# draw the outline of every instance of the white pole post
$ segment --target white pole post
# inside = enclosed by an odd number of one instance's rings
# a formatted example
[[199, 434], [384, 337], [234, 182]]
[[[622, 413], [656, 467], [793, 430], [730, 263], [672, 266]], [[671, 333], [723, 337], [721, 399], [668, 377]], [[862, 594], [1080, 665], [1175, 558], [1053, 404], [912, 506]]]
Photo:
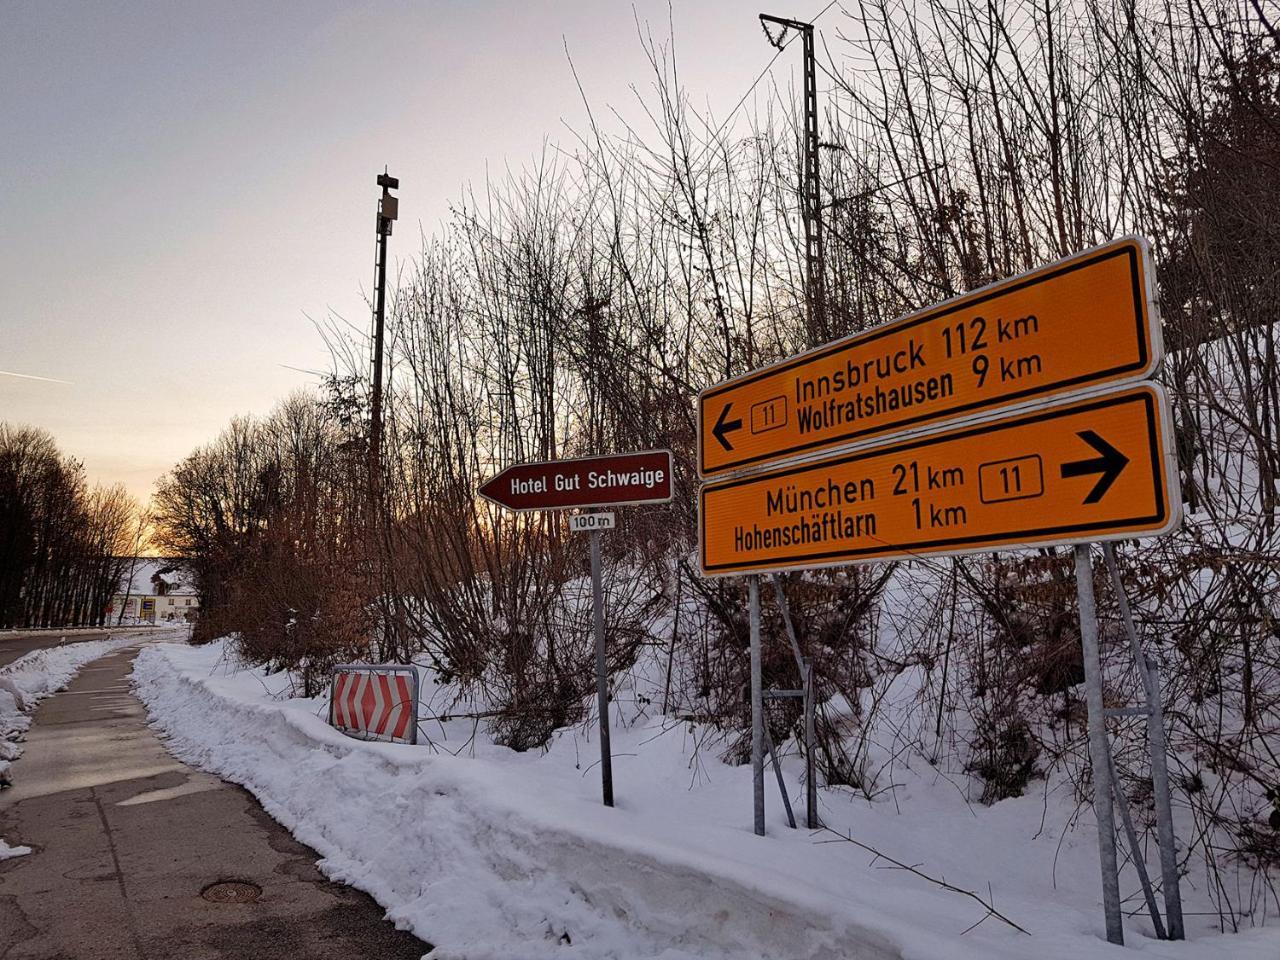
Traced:
[[1103, 689], [1092, 567], [1089, 544], [1075, 545], [1075, 561], [1079, 606], [1080, 627], [1088, 713], [1088, 736], [1102, 880], [1104, 912], [1107, 940], [1121, 946], [1124, 941], [1120, 902], [1110, 758], [1105, 723]]
[[754, 833], [759, 836], [765, 836], [764, 777], [764, 724], [763, 703], [759, 579], [758, 575], [750, 575], [748, 579], [750, 634], [750, 684], [752, 731], [751, 748], [753, 789]]

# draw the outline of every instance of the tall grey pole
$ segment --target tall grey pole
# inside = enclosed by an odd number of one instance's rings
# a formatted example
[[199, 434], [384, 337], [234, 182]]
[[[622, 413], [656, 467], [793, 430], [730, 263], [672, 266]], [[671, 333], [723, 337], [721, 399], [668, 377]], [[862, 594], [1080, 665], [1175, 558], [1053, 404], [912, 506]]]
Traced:
[[377, 246], [375, 280], [375, 296], [372, 393], [369, 454], [370, 464], [370, 493], [372, 507], [376, 515], [380, 502], [380, 479], [383, 420], [383, 369], [387, 240], [392, 231], [392, 224], [398, 217], [398, 199], [389, 192], [399, 187], [398, 178], [391, 177], [384, 169], [384, 174], [377, 176], [377, 184], [382, 190], [376, 222]]
[[1147, 659], [1139, 640], [1128, 599], [1121, 579], [1113, 545], [1109, 542], [1104, 544], [1104, 555], [1118, 603], [1144, 688], [1148, 707], [1148, 738], [1158, 839], [1161, 862], [1162, 886], [1169, 940], [1180, 940], [1185, 938], [1176, 850], [1176, 839], [1173, 827], [1161, 691], [1158, 670], [1155, 664]]
[[749, 575], [748, 580], [750, 631], [750, 677], [752, 733], [751, 746], [754, 822], [754, 833], [759, 836], [765, 836], [764, 781], [764, 728], [760, 615], [759, 575]]
[[597, 684], [603, 803], [609, 807], [614, 806], [611, 761], [610, 728], [608, 701], [608, 685], [602, 587], [601, 552], [601, 532], [594, 529], [591, 533], [591, 565]]
[[[823, 252], [816, 78], [814, 24], [761, 13], [759, 17], [771, 44], [781, 51], [785, 45], [784, 40], [787, 29], [797, 30], [802, 36], [804, 81], [803, 86], [804, 136], [803, 165], [801, 180], [801, 209], [805, 240], [806, 272], [806, 296], [808, 311], [810, 345], [816, 345], [831, 338], [826, 322], [825, 299], [823, 293]], [[783, 28], [776, 40], [769, 30], [769, 23]]]
[[1102, 880], [1106, 934], [1109, 942], [1120, 945], [1124, 942], [1120, 902], [1112, 785], [1110, 771], [1110, 755], [1106, 737], [1102, 677], [1092, 568], [1089, 544], [1075, 545], [1075, 561], [1079, 606], [1080, 627], [1088, 713], [1088, 736]]
[[377, 252], [374, 327], [372, 397], [371, 402], [370, 450], [371, 489], [376, 492], [378, 486], [382, 435], [383, 366], [385, 327], [385, 297], [387, 240], [390, 222], [379, 213], [377, 224]]

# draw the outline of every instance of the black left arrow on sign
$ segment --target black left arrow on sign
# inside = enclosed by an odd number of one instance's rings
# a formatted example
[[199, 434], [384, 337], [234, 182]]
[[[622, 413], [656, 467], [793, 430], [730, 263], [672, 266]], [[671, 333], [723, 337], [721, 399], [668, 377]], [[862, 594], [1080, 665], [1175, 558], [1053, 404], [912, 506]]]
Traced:
[[1063, 479], [1085, 476], [1097, 475], [1100, 477], [1082, 503], [1089, 504], [1097, 503], [1106, 493], [1130, 461], [1128, 458], [1093, 431], [1079, 431], [1078, 436], [1092, 447], [1099, 455], [1098, 457], [1064, 463], [1061, 467], [1061, 475]]
[[734, 448], [727, 438], [727, 434], [742, 429], [742, 418], [726, 419], [732, 406], [732, 402], [728, 402], [723, 408], [712, 431], [713, 435], [726, 451], [732, 451]]

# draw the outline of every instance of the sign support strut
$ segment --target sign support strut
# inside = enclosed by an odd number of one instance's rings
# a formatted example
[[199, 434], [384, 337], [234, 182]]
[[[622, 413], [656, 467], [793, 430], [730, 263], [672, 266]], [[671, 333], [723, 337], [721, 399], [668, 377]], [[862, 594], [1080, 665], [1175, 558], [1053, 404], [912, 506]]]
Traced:
[[816, 830], [822, 827], [817, 810], [817, 789], [815, 748], [816, 744], [816, 690], [814, 684], [814, 665], [812, 659], [805, 659], [803, 675], [804, 685], [804, 701], [806, 792], [806, 824], [809, 829]]
[[814, 661], [803, 656], [788, 605], [781, 576], [775, 573], [772, 578], [776, 598], [801, 679], [801, 688], [803, 696], [804, 748], [806, 779], [805, 793], [806, 797], [806, 824], [809, 829], [818, 829], [821, 825], [817, 812], [816, 764], [814, 755], [816, 722], [816, 692], [814, 688]]
[[776, 749], [766, 723], [764, 727], [765, 743], [773, 768], [790, 829], [796, 829], [796, 823]]
[[1133, 864], [1137, 871], [1148, 911], [1158, 940], [1167, 940], [1168, 936], [1157, 906], [1153, 890], [1143, 857], [1143, 853], [1133, 824], [1128, 802], [1120, 787], [1120, 782], [1113, 754], [1108, 750], [1109, 771], [1113, 787], [1115, 805], [1119, 812], [1131, 854]]
[[1113, 543], [1107, 542], [1103, 544], [1104, 556], [1118, 604], [1142, 682], [1147, 702], [1148, 745], [1150, 758], [1157, 833], [1161, 863], [1162, 887], [1169, 940], [1181, 940], [1185, 937], [1171, 805], [1171, 794], [1167, 765], [1167, 755], [1158, 667], [1146, 657], [1139, 641], [1130, 606], [1120, 575]]

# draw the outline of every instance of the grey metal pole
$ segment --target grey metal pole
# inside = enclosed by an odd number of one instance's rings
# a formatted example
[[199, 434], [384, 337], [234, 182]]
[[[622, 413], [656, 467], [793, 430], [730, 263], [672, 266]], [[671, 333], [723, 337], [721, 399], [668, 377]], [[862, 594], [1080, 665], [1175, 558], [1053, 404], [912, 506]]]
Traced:
[[803, 682], [805, 661], [800, 648], [797, 635], [790, 615], [789, 606], [787, 602], [780, 575], [775, 574], [772, 578], [776, 598], [795, 660]]
[[372, 401], [371, 402], [370, 452], [371, 490], [375, 500], [375, 507], [380, 477], [380, 459], [382, 432], [383, 370], [387, 231], [386, 222], [379, 211], [377, 231], [377, 262], [376, 279]]
[[797, 826], [777, 753], [766, 724], [764, 728], [765, 745], [774, 770], [781, 797], [790, 829], [796, 829]]
[[763, 705], [759, 575], [749, 575], [748, 580], [750, 635], [750, 685], [752, 728], [751, 750], [752, 764], [754, 823], [754, 833], [759, 836], [765, 836], [764, 777], [764, 722]]
[[816, 693], [813, 687], [813, 662], [803, 657], [794, 626], [780, 575], [774, 574], [772, 579], [777, 601], [791, 647], [799, 669], [804, 696], [804, 705], [806, 781], [806, 822], [809, 829], [816, 829], [820, 827], [817, 811], [815, 764], [813, 749], [816, 739]]
[[384, 174], [377, 176], [377, 185], [382, 188], [376, 223], [377, 242], [375, 286], [375, 305], [373, 359], [373, 380], [369, 452], [371, 478], [370, 487], [371, 505], [376, 512], [380, 503], [380, 481], [382, 432], [383, 428], [383, 378], [387, 239], [392, 230], [392, 224], [398, 217], [398, 199], [392, 196], [390, 190], [399, 188], [398, 178], [390, 177], [384, 166]]
[[609, 807], [614, 806], [610, 737], [610, 726], [608, 702], [608, 681], [605, 640], [601, 560], [601, 532], [594, 529], [591, 533], [591, 564], [599, 724], [603, 804]]
[[808, 829], [817, 829], [821, 826], [817, 811], [817, 798], [816, 765], [814, 751], [816, 740], [816, 691], [814, 685], [814, 668], [812, 660], [805, 660], [804, 665], [804, 707], [806, 779], [806, 820]]
[[1089, 544], [1075, 545], [1075, 561], [1079, 607], [1080, 627], [1088, 713], [1088, 735], [1094, 798], [1094, 809], [1097, 823], [1106, 934], [1109, 942], [1120, 945], [1124, 942], [1120, 902], [1112, 788], [1104, 711], [1103, 690], [1093, 578]]
[[1146, 670], [1150, 680], [1152, 691], [1148, 729], [1148, 741], [1152, 765], [1153, 791], [1157, 817], [1157, 833], [1159, 841], [1162, 877], [1162, 890], [1165, 904], [1168, 935], [1171, 940], [1185, 940], [1185, 932], [1180, 891], [1180, 878], [1177, 863], [1176, 839], [1173, 828], [1170, 785], [1167, 766], [1167, 748], [1165, 738], [1161, 688], [1158, 667], [1148, 663]]
[[[830, 339], [825, 320], [825, 304], [822, 294], [823, 272], [823, 254], [816, 75], [815, 69], [814, 24], [762, 13], [759, 16], [770, 43], [781, 51], [785, 45], [783, 41], [788, 28], [796, 30], [802, 35], [804, 80], [803, 105], [805, 120], [801, 185], [801, 211], [805, 240], [806, 273], [805, 280], [810, 346]], [[769, 31], [770, 22], [784, 28], [776, 40]]]
[[1162, 891], [1165, 904], [1168, 937], [1172, 940], [1185, 939], [1175, 835], [1173, 827], [1161, 690], [1158, 669], [1145, 655], [1138, 637], [1130, 606], [1121, 579], [1113, 545], [1109, 542], [1104, 544], [1104, 554], [1119, 607], [1143, 684], [1148, 706], [1148, 739], [1157, 830], [1161, 863]]
[[1135, 869], [1138, 873], [1145, 901], [1152, 920], [1157, 939], [1164, 940], [1168, 939], [1167, 932], [1159, 912], [1141, 848], [1128, 806], [1128, 801], [1121, 787], [1113, 754], [1108, 750], [1109, 769], [1113, 787], [1114, 804], [1119, 811]]

